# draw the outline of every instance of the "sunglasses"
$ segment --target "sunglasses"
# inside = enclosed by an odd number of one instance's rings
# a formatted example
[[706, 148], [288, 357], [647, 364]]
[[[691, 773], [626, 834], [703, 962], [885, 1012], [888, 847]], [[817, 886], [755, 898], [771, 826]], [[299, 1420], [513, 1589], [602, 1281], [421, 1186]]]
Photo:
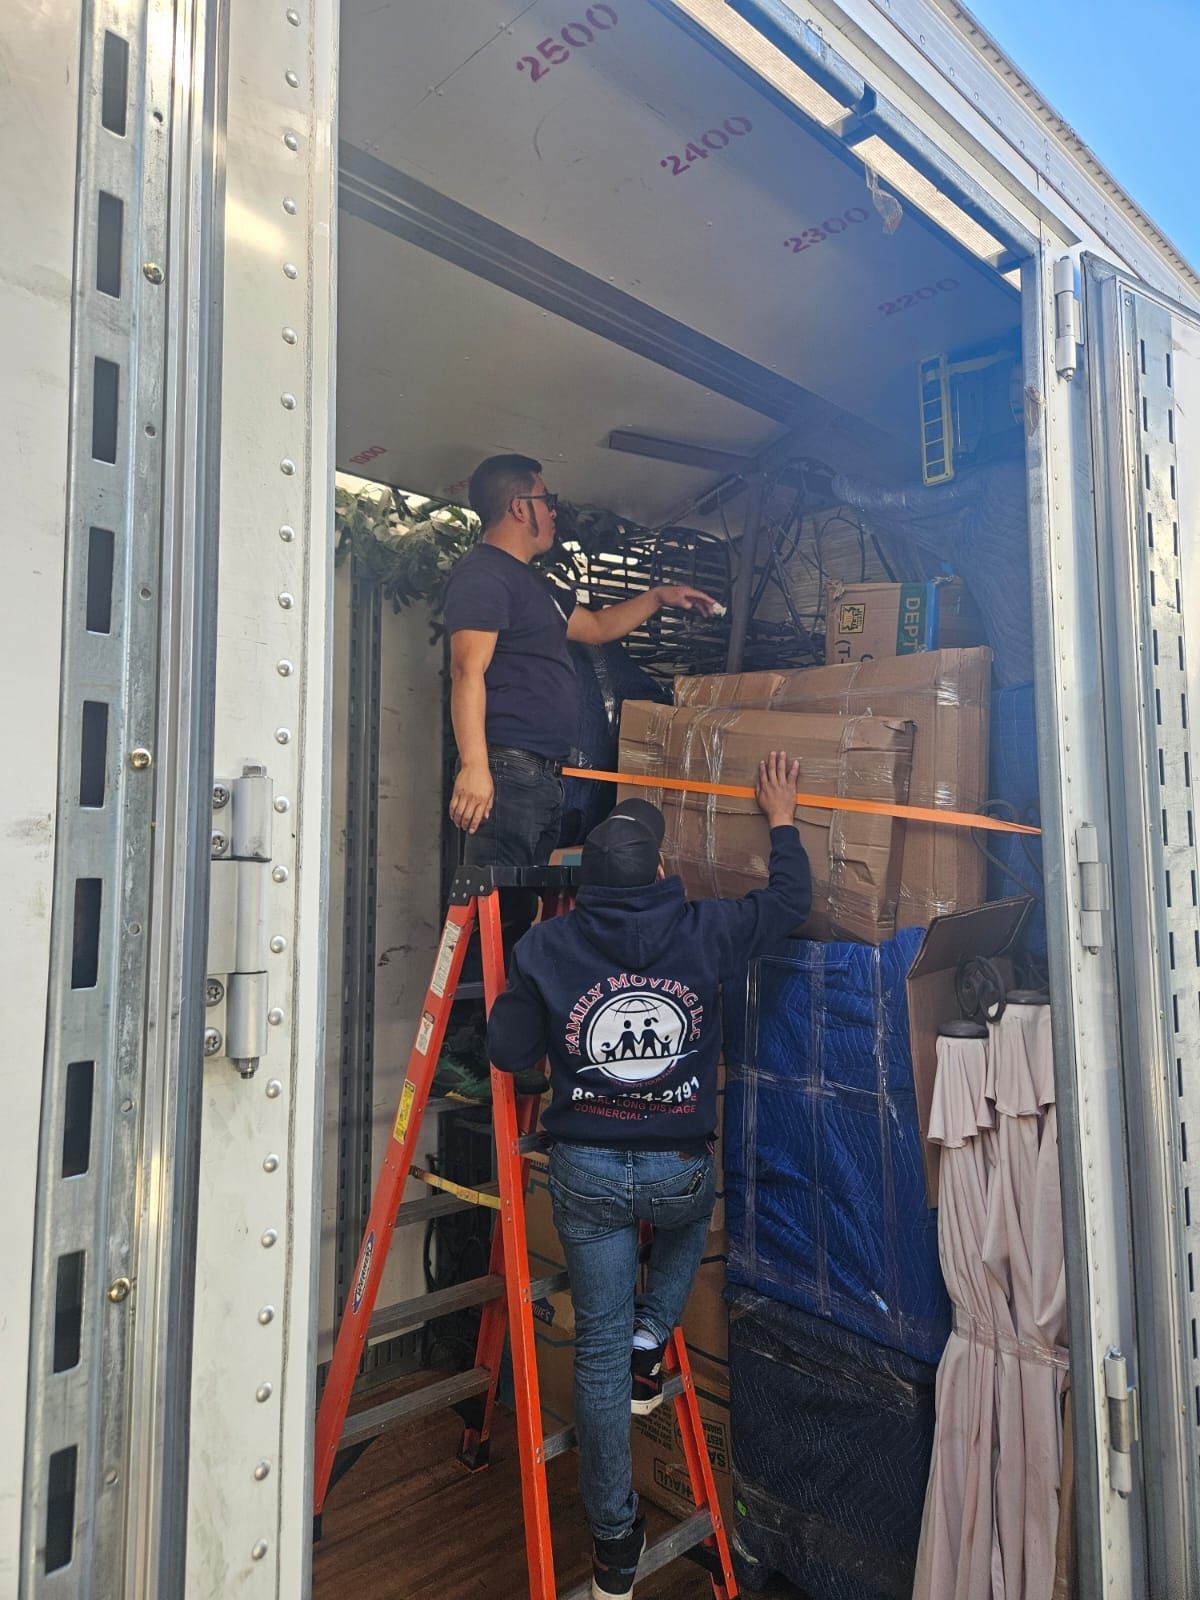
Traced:
[[540, 495], [523, 495], [515, 498], [525, 501], [543, 501], [551, 513], [558, 508], [559, 497], [557, 493], [548, 492]]

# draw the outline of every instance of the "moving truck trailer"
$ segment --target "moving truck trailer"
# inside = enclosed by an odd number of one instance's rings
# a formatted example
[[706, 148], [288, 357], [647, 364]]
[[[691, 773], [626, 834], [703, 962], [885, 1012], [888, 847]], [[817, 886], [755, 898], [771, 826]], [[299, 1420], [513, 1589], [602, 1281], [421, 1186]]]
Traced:
[[[440, 928], [441, 660], [415, 612], [395, 619], [333, 569], [334, 469], [451, 499], [479, 458], [504, 448], [538, 455], [553, 490], [652, 527], [721, 525], [721, 483], [800, 454], [881, 491], [915, 478], [953, 491], [954, 362], [1004, 353], [1022, 466], [1030, 581], [1017, 592], [1033, 653], [1070, 1327], [1079, 1593], [1116, 1599], [1200, 1593], [1200, 1359], [1190, 1147], [1200, 1136], [1200, 912], [1191, 778], [1200, 635], [1200, 278], [955, 0], [464, 0], [452, 6], [393, 0], [11, 0], [4, 14], [0, 149], [10, 218], [0, 256], [0, 320], [7, 331], [0, 446], [12, 502], [5, 602], [11, 773], [3, 789], [6, 1021], [4, 1316], [0, 1320], [0, 1596], [297, 1596], [311, 1592], [314, 1401]], [[1014, 570], [1001, 542], [973, 586], [985, 612], [1013, 599]], [[753, 596], [746, 561], [731, 602], [729, 670], [737, 670]], [[752, 492], [726, 508], [745, 557], [758, 535]], [[470, 1561], [470, 1528], [446, 1530], [446, 1564]], [[400, 1252], [393, 1298], [421, 1286], [420, 1266]]]

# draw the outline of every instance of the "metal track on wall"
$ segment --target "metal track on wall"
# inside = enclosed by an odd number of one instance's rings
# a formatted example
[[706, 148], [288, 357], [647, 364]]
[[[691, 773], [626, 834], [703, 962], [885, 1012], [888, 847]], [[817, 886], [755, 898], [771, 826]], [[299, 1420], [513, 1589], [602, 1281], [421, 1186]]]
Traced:
[[1193, 714], [1200, 700], [1195, 641], [1189, 658], [1186, 621], [1197, 605], [1181, 488], [1180, 438], [1193, 447], [1194, 408], [1176, 393], [1184, 354], [1191, 342], [1189, 382], [1200, 373], [1200, 330], [1195, 320], [1102, 264], [1085, 262], [1089, 298], [1088, 327], [1096, 362], [1092, 385], [1103, 531], [1110, 542], [1102, 557], [1112, 589], [1105, 694], [1119, 710], [1112, 720], [1114, 810], [1123, 847], [1114, 853], [1113, 869], [1137, 1293], [1136, 1358], [1152, 1589], [1154, 1593], [1193, 1593], [1200, 1570], [1196, 1485], [1200, 1482], [1200, 1209], [1190, 1178], [1200, 1128], [1200, 858], [1196, 836]]
[[145, 1040], [146, 952], [152, 881], [153, 760], [160, 614], [160, 523], [168, 133], [173, 25], [170, 5], [94, 0], [82, 12], [58, 808], [52, 943], [43, 1088], [22, 1545], [23, 1593], [40, 1596], [106, 1596], [124, 1593], [130, 1357], [137, 1268], [135, 1251]]
[[336, 1299], [339, 1310], [345, 1302], [370, 1208], [372, 1189], [372, 1132], [380, 711], [381, 589], [356, 576], [352, 588], [349, 701], [347, 712], [347, 787], [338, 1187], [336, 1247]]

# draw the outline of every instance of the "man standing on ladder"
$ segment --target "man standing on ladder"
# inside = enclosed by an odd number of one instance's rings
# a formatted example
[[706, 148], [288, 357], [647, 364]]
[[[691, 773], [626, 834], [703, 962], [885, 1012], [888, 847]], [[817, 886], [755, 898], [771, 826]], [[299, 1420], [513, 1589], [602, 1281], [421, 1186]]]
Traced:
[[[555, 543], [557, 496], [547, 491], [539, 462], [519, 454], [485, 459], [471, 476], [467, 498], [482, 525], [482, 541], [457, 564], [447, 586], [443, 612], [451, 643], [451, 713], [460, 764], [450, 805], [450, 819], [466, 833], [466, 864], [518, 867], [544, 865], [557, 845], [562, 802], [561, 769], [577, 742], [579, 709], [575, 675], [566, 641], [597, 645], [624, 638], [666, 605], [711, 615], [715, 602], [701, 591], [681, 585], [659, 587], [596, 612], [576, 605], [575, 592], [551, 582], [530, 566]], [[524, 930], [532, 916], [532, 902], [522, 921], [506, 916], [512, 934]]]
[[[721, 1046], [719, 986], [758, 954], [804, 922], [812, 905], [809, 863], [793, 822], [799, 763], [774, 752], [760, 765], [755, 798], [770, 827], [769, 884], [741, 899], [686, 902], [679, 878], [665, 878], [660, 852], [665, 827], [661, 811], [641, 800], [624, 801], [584, 842], [576, 909], [531, 928], [512, 952], [507, 988], [492, 1008], [488, 1032], [489, 1058], [499, 1070], [518, 1074], [548, 1057], [552, 1102], [542, 1121], [553, 1140], [549, 1169], [554, 1221], [564, 1248], [576, 1319], [575, 1390], [581, 1494], [594, 1538], [592, 1594], [597, 1600], [630, 1597], [646, 1538], [632, 1484], [629, 1415], [650, 1413], [661, 1403], [664, 1348], [683, 1312], [704, 1248], [715, 1198], [713, 1140], [717, 1123], [717, 1067]], [[640, 1222], [654, 1225], [645, 1293], [634, 1299]], [[625, 1051], [612, 1047], [644, 1029], [657, 1035], [664, 1054]]]

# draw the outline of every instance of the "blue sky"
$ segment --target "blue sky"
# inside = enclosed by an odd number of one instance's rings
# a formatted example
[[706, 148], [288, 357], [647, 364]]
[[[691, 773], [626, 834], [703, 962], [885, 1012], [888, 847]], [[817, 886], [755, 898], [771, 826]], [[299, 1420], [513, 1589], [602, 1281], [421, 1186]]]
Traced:
[[968, 9], [1090, 147], [1144, 211], [1157, 223], [1195, 268], [1200, 271], [1200, 206], [1197, 201], [1200, 148], [1200, 0], [965, 0]]

